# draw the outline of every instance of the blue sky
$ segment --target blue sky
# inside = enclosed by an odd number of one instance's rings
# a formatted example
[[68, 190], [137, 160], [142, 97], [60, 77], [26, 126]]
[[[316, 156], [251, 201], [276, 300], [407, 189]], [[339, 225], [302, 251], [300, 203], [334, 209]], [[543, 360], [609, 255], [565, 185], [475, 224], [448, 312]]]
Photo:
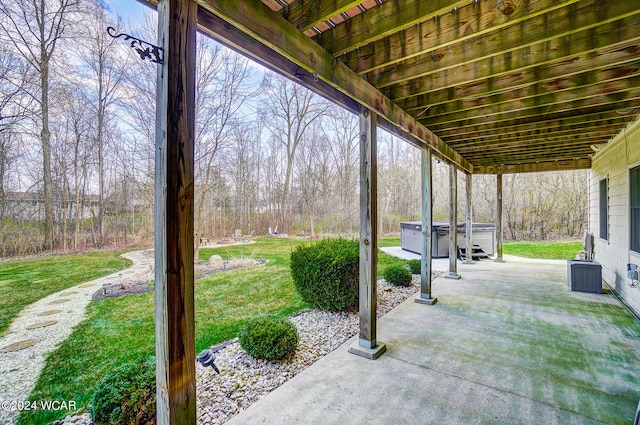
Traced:
[[104, 0], [105, 3], [112, 12], [112, 13], [121, 17], [127, 26], [135, 25], [140, 19], [145, 11], [151, 10], [150, 8], [135, 0]]

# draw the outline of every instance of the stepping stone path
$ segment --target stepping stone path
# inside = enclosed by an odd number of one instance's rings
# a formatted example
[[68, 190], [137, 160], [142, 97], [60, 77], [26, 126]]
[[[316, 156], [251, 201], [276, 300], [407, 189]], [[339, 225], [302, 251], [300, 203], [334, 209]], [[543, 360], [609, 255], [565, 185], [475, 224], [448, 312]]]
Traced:
[[49, 310], [37, 314], [37, 316], [47, 316], [57, 314], [63, 311], [61, 310]]
[[30, 339], [32, 340], [26, 340], [15, 343], [1, 349], [0, 348], [0, 352], [5, 353], [18, 351], [23, 349], [34, 345], [39, 342], [39, 341], [35, 339]]
[[53, 320], [49, 321], [41, 322], [26, 326], [25, 330], [26, 329], [28, 330], [35, 329], [45, 327], [47, 327], [55, 324], [59, 322], [56, 320]]
[[[122, 254], [133, 262], [131, 267], [108, 276], [75, 286], [50, 295], [24, 308], [13, 322], [0, 341], [0, 401], [22, 401], [27, 400], [45, 364], [45, 358], [61, 344], [71, 333], [76, 325], [85, 319], [85, 312], [93, 294], [106, 283], [113, 284], [119, 280], [126, 281], [147, 281], [151, 279], [154, 261], [152, 249]], [[0, 409], [0, 424], [12, 424], [19, 412]], [[41, 321], [38, 317], [55, 315], [55, 320]], [[52, 309], [51, 305], [61, 305], [61, 309]]]

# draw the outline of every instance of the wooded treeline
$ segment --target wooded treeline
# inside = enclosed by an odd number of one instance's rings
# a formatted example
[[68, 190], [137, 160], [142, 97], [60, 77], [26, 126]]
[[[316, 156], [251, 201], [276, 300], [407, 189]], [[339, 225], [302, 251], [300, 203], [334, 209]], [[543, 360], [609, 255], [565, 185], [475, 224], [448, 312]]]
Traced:
[[[48, 250], [71, 250], [127, 244], [146, 245], [152, 243], [156, 65], [140, 59], [127, 43], [106, 34], [108, 25], [153, 43], [156, 38], [155, 13], [151, 12], [134, 28], [127, 28], [97, 0], [45, 0], [41, 2], [0, 2], [0, 256], [20, 255]], [[291, 235], [355, 235], [358, 231], [358, 118], [202, 36], [198, 37], [197, 89], [195, 227], [198, 236], [215, 239], [228, 237], [238, 228], [245, 234], [265, 235], [270, 230]], [[506, 239], [539, 239], [579, 236], [586, 224], [587, 204], [586, 171], [504, 176], [505, 234]], [[420, 150], [379, 130], [379, 216], [381, 233], [399, 232], [399, 221], [420, 219]], [[474, 221], [495, 222], [495, 176], [474, 176]], [[434, 218], [448, 219], [448, 166], [434, 162]], [[464, 175], [460, 175], [460, 212], [464, 215]]]

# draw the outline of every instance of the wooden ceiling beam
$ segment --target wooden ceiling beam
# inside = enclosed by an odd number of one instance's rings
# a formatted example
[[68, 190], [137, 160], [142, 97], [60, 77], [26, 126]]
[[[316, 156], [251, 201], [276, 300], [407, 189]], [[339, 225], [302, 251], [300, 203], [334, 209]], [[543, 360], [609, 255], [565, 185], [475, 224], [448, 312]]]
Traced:
[[588, 107], [597, 106], [626, 99], [640, 99], [640, 78], [631, 80], [637, 85], [631, 85], [632, 89], [625, 87], [612, 90], [605, 84], [593, 86], [590, 90], [582, 90], [582, 97], [579, 88], [571, 93], [561, 93], [557, 95], [552, 93], [522, 100], [516, 100], [477, 108], [454, 110], [449, 113], [419, 118], [424, 124], [429, 126], [435, 124], [442, 125], [448, 123], [456, 123], [462, 120], [473, 120], [480, 119], [484, 122], [512, 117], [527, 117], [532, 114], [539, 115], [543, 113], [554, 113]]
[[[361, 48], [344, 54], [341, 60], [357, 73], [362, 74], [419, 56], [423, 56], [437, 50], [441, 50], [482, 36], [528, 20], [526, 24], [528, 26], [532, 19], [546, 13], [556, 13], [558, 9], [566, 7], [579, 0], [552, 1], [546, 0], [530, 0], [526, 9], [522, 8], [508, 17], [500, 13], [496, 13], [496, 3], [489, 1], [472, 2], [442, 15], [438, 19], [424, 20], [401, 31], [393, 33], [381, 39], [362, 46]], [[437, 55], [433, 54], [432, 59]]]
[[537, 120], [529, 122], [518, 122], [507, 124], [503, 123], [489, 124], [490, 125], [481, 124], [439, 131], [440, 136], [449, 143], [454, 139], [462, 140], [467, 139], [473, 139], [477, 137], [489, 137], [512, 133], [527, 131], [547, 131], [550, 129], [569, 129], [583, 126], [587, 127], [591, 127], [616, 123], [623, 124], [634, 119], [634, 113], [620, 114], [615, 111], [595, 112], [574, 117], [561, 117], [541, 118]]
[[[577, 89], [588, 89], [593, 90], [594, 86], [616, 81], [619, 87], [631, 87], [627, 80], [640, 76], [640, 61], [635, 60], [628, 63], [620, 65], [610, 63], [599, 68], [572, 75], [547, 78], [535, 79], [534, 75], [538, 75], [537, 69], [533, 69], [525, 74], [533, 81], [529, 83], [520, 83], [507, 89], [501, 90], [494, 88], [494, 81], [488, 79], [481, 84], [475, 83], [466, 86], [468, 90], [454, 88], [421, 95], [395, 102], [408, 112], [423, 110], [424, 105], [431, 105], [428, 110], [421, 114], [429, 117], [435, 110], [451, 110], [455, 108], [465, 108], [469, 109], [517, 100], [521, 101], [551, 93], [558, 94]], [[560, 72], [561, 66], [555, 66], [556, 72]]]
[[[563, 140], [567, 138], [575, 138], [575, 134], [578, 133], [582, 136], [589, 137], [593, 135], [616, 134], [625, 123], [629, 121], [621, 119], [614, 124], [609, 125], [591, 124], [591, 125], [562, 127], [562, 129], [557, 129], [549, 127], [537, 129], [537, 131], [497, 134], [487, 137], [469, 137], [465, 139], [453, 137], [446, 139], [447, 143], [457, 151], [462, 147], [468, 148], [478, 146], [490, 145], [500, 143], [534, 143], [538, 141], [551, 140]], [[570, 128], [567, 130], [561, 130], [566, 128]]]
[[562, 144], [563, 145], [578, 144], [588, 139], [605, 138], [609, 138], [615, 136], [619, 130], [619, 126], [613, 126], [595, 131], [581, 133], [582, 137], [576, 139], [574, 136], [576, 130], [571, 131], [573, 133], [542, 135], [535, 137], [520, 136], [512, 138], [498, 138], [486, 140], [482, 142], [451, 143], [451, 146], [466, 157], [469, 153], [478, 152], [484, 152], [488, 149], [498, 148], [519, 147], [533, 147], [539, 145], [548, 145], [550, 146]]
[[[468, 172], [472, 172], [472, 165], [449, 147], [431, 131], [401, 109], [379, 91], [341, 63], [334, 60], [333, 56], [327, 52], [259, 0], [236, 1], [232, 0], [198, 0], [199, 5], [243, 32], [275, 52], [301, 67], [316, 79], [320, 80], [372, 110], [382, 118], [405, 131], [440, 153], [448, 160]], [[264, 61], [269, 62], [270, 58], [266, 57]], [[224, 39], [224, 33], [219, 36]]]
[[515, 90], [488, 98], [469, 100], [461, 99], [432, 107], [421, 116], [427, 119], [434, 119], [445, 118], [450, 115], [464, 113], [471, 117], [477, 114], [483, 114], [489, 107], [496, 115], [506, 110], [514, 112], [532, 107], [548, 106], [608, 95], [630, 91], [640, 86], [640, 65], [634, 72], [613, 80], [597, 80], [594, 74], [585, 76], [584, 84], [580, 85], [577, 78], [572, 82], [555, 81], [556, 85], [550, 87], [539, 85]]
[[478, 117], [472, 118], [462, 117], [458, 120], [441, 123], [425, 122], [432, 130], [438, 132], [444, 130], [453, 130], [475, 125], [511, 125], [521, 123], [535, 123], [540, 120], [569, 118], [586, 114], [610, 112], [620, 111], [629, 109], [640, 108], [640, 97], [634, 95], [632, 98], [616, 101], [605, 97], [601, 98], [591, 99], [583, 104], [578, 103], [572, 104], [555, 105], [548, 111], [545, 107], [535, 108], [530, 110], [511, 113], [505, 113], [503, 118], [496, 119], [493, 117]]
[[396, 1], [386, 1], [377, 7], [370, 9], [365, 13], [358, 15], [315, 37], [315, 41], [326, 50], [336, 56], [358, 48], [385, 36], [405, 29], [417, 24], [422, 21], [450, 12], [456, 7], [463, 7], [469, 0], [410, 0]]
[[526, 157], [526, 155], [534, 155], [537, 157], [553, 157], [560, 154], [570, 154], [576, 157], [582, 155], [595, 153], [589, 146], [604, 144], [611, 139], [608, 137], [596, 137], [568, 144], [554, 145], [538, 145], [511, 147], [505, 147], [497, 146], [486, 148], [484, 152], [468, 152], [464, 155], [473, 163], [483, 160], [491, 161], [497, 164], [496, 158], [507, 156], [516, 159], [520, 159]]
[[564, 171], [591, 168], [591, 159], [581, 159], [579, 160], [566, 160], [560, 161], [534, 162], [521, 164], [505, 165], [474, 165], [474, 174], [514, 174], [534, 172], [559, 171]]
[[[616, 19], [600, 20], [598, 13], [590, 10], [574, 11], [577, 16], [570, 14], [562, 19], [554, 20], [554, 25], [544, 25], [544, 16], [540, 18], [539, 27], [529, 28], [526, 23], [503, 29], [497, 34], [492, 34], [435, 51], [423, 56], [405, 61], [383, 69], [379, 69], [364, 75], [374, 86], [381, 88], [422, 77], [450, 68], [455, 68], [472, 76], [484, 71], [484, 76], [496, 73], [494, 61], [508, 69], [518, 68], [555, 60], [577, 53], [623, 41], [637, 36], [638, 18], [640, 11], [633, 2], [607, 2], [608, 7], [616, 10], [608, 10]], [[484, 64], [488, 67], [483, 70], [473, 70]], [[538, 52], [533, 56], [532, 51]], [[568, 27], [567, 22], [573, 24]]]
[[473, 163], [479, 166], [502, 165], [513, 165], [536, 162], [566, 161], [571, 160], [590, 159], [594, 152], [588, 147], [587, 147], [579, 151], [573, 150], [562, 151], [546, 154], [543, 152], [518, 155], [511, 153], [498, 156], [475, 158]]
[[[591, 70], [601, 69], [610, 66], [619, 66], [623, 64], [633, 64], [638, 61], [637, 53], [640, 49], [640, 22], [636, 27], [637, 33], [621, 42], [609, 44], [593, 39], [583, 44], [581, 49], [566, 39], [558, 40], [559, 44], [543, 44], [537, 51], [524, 50], [517, 55], [514, 63], [513, 56], [505, 57], [501, 56], [479, 62], [469, 69], [463, 67], [446, 69], [415, 80], [386, 88], [381, 90], [396, 103], [400, 103], [404, 99], [431, 93], [444, 92], [452, 98], [479, 95], [489, 92], [493, 94], [507, 91], [516, 87], [534, 84], [538, 81], [548, 81], [557, 78], [564, 78]], [[457, 88], [461, 89], [463, 94], [458, 94]], [[517, 58], [530, 58], [523, 61]], [[533, 61], [536, 56], [540, 61]], [[557, 53], [560, 49], [565, 53]]]
[[329, 1], [325, 0], [296, 0], [286, 6], [277, 13], [301, 31], [305, 31], [342, 13], [359, 5], [363, 0], [333, 0]]

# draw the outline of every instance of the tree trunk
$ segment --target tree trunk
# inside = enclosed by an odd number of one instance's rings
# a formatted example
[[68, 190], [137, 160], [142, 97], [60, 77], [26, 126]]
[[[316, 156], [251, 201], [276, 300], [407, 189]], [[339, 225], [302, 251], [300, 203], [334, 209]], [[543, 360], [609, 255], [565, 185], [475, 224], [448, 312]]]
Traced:
[[45, 205], [45, 237], [44, 241], [45, 249], [53, 250], [54, 246], [54, 218], [53, 195], [53, 187], [51, 165], [51, 152], [49, 122], [49, 78], [48, 59], [44, 44], [41, 44], [41, 108], [42, 120], [41, 139], [43, 162], [44, 203]]

